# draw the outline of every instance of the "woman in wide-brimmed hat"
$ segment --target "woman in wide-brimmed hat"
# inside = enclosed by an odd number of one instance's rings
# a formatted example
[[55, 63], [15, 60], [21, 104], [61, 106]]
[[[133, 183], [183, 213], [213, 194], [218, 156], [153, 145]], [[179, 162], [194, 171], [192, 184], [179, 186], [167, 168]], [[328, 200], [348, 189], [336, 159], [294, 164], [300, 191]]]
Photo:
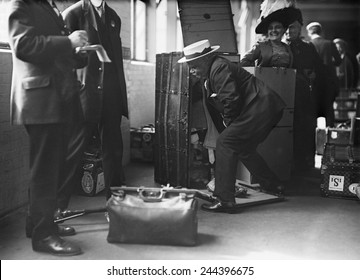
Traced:
[[281, 41], [284, 34], [289, 24], [293, 22], [298, 16], [298, 12], [299, 10], [294, 7], [296, 5], [291, 1], [283, 1], [278, 0], [274, 1], [264, 1], [261, 7], [262, 12], [260, 18], [260, 20], [255, 30], [256, 34], [262, 34], [266, 36], [265, 40], [257, 42], [244, 56], [241, 60], [241, 66], [281, 67], [290, 68], [292, 65], [293, 57], [289, 46]]

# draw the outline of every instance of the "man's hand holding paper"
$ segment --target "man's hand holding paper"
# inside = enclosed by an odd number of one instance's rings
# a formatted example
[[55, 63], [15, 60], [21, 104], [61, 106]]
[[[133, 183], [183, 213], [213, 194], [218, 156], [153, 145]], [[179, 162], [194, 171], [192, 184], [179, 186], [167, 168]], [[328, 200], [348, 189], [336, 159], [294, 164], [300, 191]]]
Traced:
[[76, 50], [76, 52], [83, 52], [83, 51], [87, 52], [92, 51], [96, 51], [98, 57], [101, 62], [106, 62], [110, 63], [111, 61], [102, 45], [98, 44], [94, 45], [89, 45], [81, 47], [77, 47]]

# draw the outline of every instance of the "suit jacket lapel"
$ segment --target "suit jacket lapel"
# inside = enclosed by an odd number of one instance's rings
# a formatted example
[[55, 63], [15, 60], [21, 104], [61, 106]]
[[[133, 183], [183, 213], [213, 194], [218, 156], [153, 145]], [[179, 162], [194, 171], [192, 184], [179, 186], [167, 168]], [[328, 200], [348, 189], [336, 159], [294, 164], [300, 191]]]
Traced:
[[64, 27], [64, 22], [61, 15], [61, 13], [59, 17], [57, 14], [54, 10], [49, 4], [46, 0], [45, 0], [41, 2], [43, 8], [52, 16], [54, 20], [59, 26], [62, 30]]
[[92, 26], [98, 33], [98, 28], [97, 23], [94, 12], [92, 5], [90, 1], [91, 0], [83, 0], [83, 9], [85, 18], [89, 19], [88, 20], [88, 24]]
[[110, 14], [111, 14], [108, 9], [110, 8], [108, 6], [105, 1], [104, 5], [105, 21], [105, 25], [110, 33], [111, 43], [112, 41], [113, 47], [114, 45], [114, 38], [112, 30], [113, 26], [111, 26], [112, 23], [110, 22], [113, 22], [112, 18], [110, 18]]

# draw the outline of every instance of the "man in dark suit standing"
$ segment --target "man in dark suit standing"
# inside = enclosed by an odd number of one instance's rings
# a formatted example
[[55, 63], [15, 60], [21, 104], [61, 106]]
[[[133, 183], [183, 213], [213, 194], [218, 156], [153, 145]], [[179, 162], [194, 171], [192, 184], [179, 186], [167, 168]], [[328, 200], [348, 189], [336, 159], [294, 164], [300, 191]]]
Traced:
[[32, 238], [32, 250], [63, 256], [77, 255], [81, 253], [81, 249], [76, 245], [64, 240], [59, 236], [75, 234], [72, 228], [58, 227], [54, 222], [54, 216], [57, 200], [57, 192], [62, 180], [68, 141], [66, 132], [69, 123], [75, 120], [77, 111], [80, 107], [79, 90], [74, 69], [78, 61], [75, 56], [74, 48], [84, 46], [87, 42], [87, 36], [85, 31], [77, 31], [69, 34], [65, 27], [59, 12], [52, 1], [42, 0], [12, 0], [9, 18], [9, 40], [13, 55], [13, 70], [11, 96], [11, 123], [17, 125], [24, 125], [29, 138], [30, 150], [29, 214], [27, 221], [27, 236]]
[[84, 153], [93, 135], [94, 129], [99, 132], [101, 142], [102, 158], [107, 200], [111, 195], [110, 186], [119, 186], [125, 184], [125, 179], [122, 165], [123, 151], [123, 143], [121, 131], [121, 122], [122, 116], [128, 117], [127, 93], [123, 67], [122, 46], [120, 35], [121, 25], [121, 20], [114, 10], [109, 7], [104, 0], [81, 0], [66, 9], [62, 14], [67, 27], [72, 31], [82, 29], [87, 31], [90, 45], [101, 44], [109, 56], [111, 63], [100, 62], [95, 52], [89, 53], [88, 64], [85, 68], [78, 70], [78, 77], [82, 84], [80, 96], [85, 121], [73, 124], [73, 137], [67, 162], [70, 170], [60, 193], [59, 207], [62, 211], [67, 208], [72, 190], [77, 182], [74, 175]]
[[232, 63], [226, 59], [213, 54], [220, 46], [210, 46], [209, 40], [202, 40], [184, 48], [184, 57], [177, 62], [182, 63], [186, 62], [189, 66], [191, 74], [202, 80], [207, 94], [209, 105], [214, 107], [223, 118], [224, 129], [216, 140], [215, 186], [214, 195], [220, 200], [210, 205], [202, 205], [203, 210], [214, 212], [232, 212], [236, 209], [235, 200], [235, 187], [237, 163], [239, 158], [253, 176], [258, 179], [263, 190], [271, 192], [280, 192], [284, 190], [279, 179], [270, 169], [264, 160], [256, 151], [259, 144], [264, 141], [274, 127], [281, 118], [285, 104], [280, 96], [240, 66]]
[[334, 43], [330, 40], [325, 39], [321, 36], [322, 32], [322, 27], [320, 23], [316, 22], [311, 22], [313, 23], [308, 24], [306, 28], [312, 43], [319, 54], [325, 66], [322, 75], [316, 80], [317, 94], [315, 100], [318, 112], [318, 116], [323, 116], [326, 118], [326, 122], [327, 126], [334, 127], [334, 114], [333, 103], [335, 99], [339, 92], [339, 84], [338, 79], [336, 73], [336, 66], [339, 66], [341, 62], [341, 58], [339, 53]]
[[316, 95], [314, 84], [315, 78], [319, 76], [324, 66], [320, 57], [312, 43], [303, 40], [300, 36], [303, 23], [302, 14], [299, 9], [294, 9], [297, 14], [297, 18], [289, 26], [285, 34], [286, 41], [290, 47], [293, 55], [293, 68], [297, 70], [296, 74], [295, 95], [294, 130], [294, 168], [293, 173], [303, 175], [311, 171], [314, 166], [315, 148], [315, 139], [316, 117], [314, 100], [313, 95]]

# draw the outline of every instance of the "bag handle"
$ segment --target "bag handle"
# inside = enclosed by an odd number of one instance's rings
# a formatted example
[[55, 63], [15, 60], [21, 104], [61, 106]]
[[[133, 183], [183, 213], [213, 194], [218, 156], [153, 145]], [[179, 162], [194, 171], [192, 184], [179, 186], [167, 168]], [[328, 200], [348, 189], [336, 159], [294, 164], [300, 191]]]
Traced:
[[[145, 202], [158, 202], [162, 201], [166, 191], [162, 190], [164, 189], [155, 190], [155, 192], [153, 188], [149, 193], [149, 190], [146, 190], [146, 188], [141, 188], [141, 186], [138, 190], [139, 197]], [[149, 194], [146, 194], [147, 193]]]
[[[121, 192], [125, 195], [125, 191], [137, 193], [140, 193], [140, 190], [144, 190], [148, 192], [152, 192], [157, 193], [162, 191], [163, 192], [162, 196], [158, 196], [158, 199], [163, 198], [166, 192], [170, 193], [179, 194], [185, 195], [185, 199], [187, 197], [196, 197], [212, 203], [214, 202], [218, 202], [218, 199], [212, 195], [202, 191], [200, 191], [196, 189], [176, 188], [170, 187], [170, 183], [166, 186], [162, 186], [162, 188], [152, 188], [140, 186], [140, 187], [115, 186], [113, 186], [109, 187], [113, 193], [113, 194], [117, 194]], [[152, 202], [154, 202], [154, 199], [151, 199]]]

